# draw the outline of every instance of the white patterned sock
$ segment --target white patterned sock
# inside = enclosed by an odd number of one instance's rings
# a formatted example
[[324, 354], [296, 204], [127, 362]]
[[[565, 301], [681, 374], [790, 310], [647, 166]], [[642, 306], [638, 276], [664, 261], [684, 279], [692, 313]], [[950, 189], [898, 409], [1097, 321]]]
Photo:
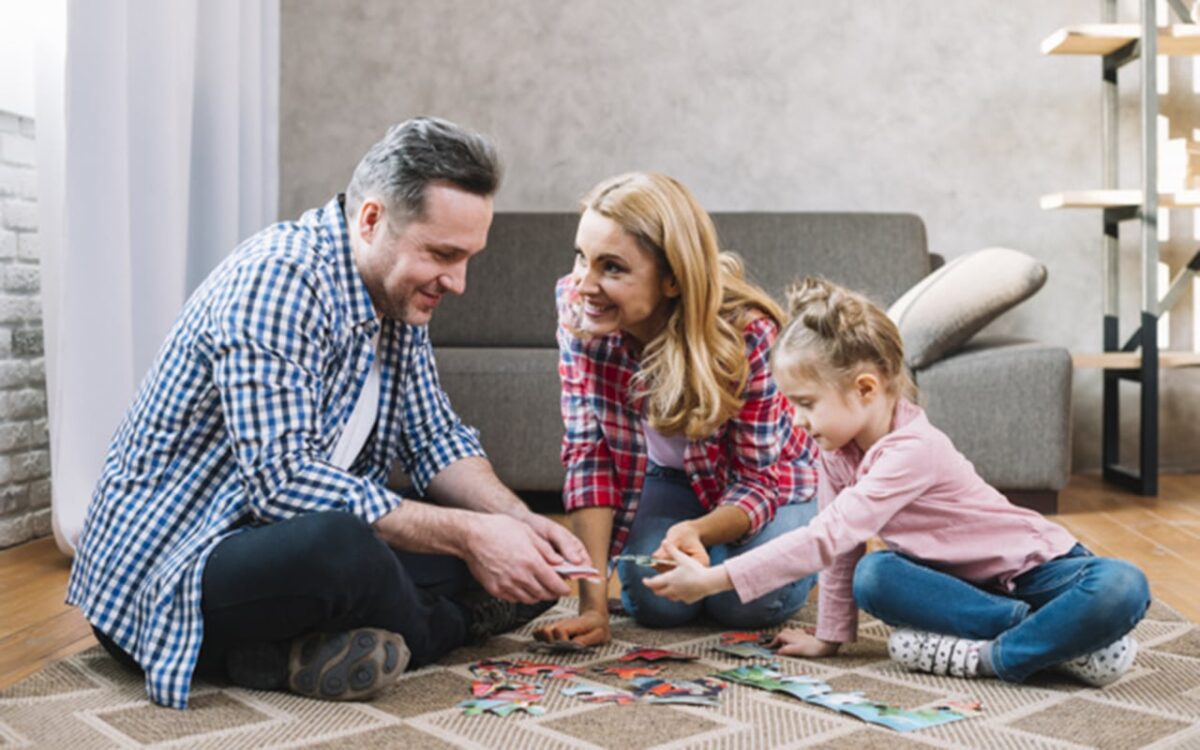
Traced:
[[894, 630], [889, 638], [888, 645], [890, 658], [910, 670], [965, 678], [979, 677], [980, 650], [989, 642], [902, 628]]

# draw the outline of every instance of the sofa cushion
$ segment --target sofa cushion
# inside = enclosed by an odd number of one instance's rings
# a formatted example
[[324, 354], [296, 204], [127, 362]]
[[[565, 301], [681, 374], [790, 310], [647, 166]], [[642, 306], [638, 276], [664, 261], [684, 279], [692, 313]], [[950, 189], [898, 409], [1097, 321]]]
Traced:
[[1032, 257], [1012, 249], [993, 247], [967, 254], [948, 263], [918, 283], [891, 306], [887, 313], [899, 328], [905, 347], [907, 364], [914, 369], [926, 367], [959, 348], [999, 315], [1035, 293], [1044, 284], [1047, 274], [1045, 266]]
[[[824, 276], [865, 293], [887, 306], [928, 273], [930, 268], [923, 222], [916, 216], [903, 214], [841, 213], [713, 213], [721, 248], [737, 251], [745, 260], [749, 276], [780, 301], [787, 285], [797, 277], [810, 274]], [[463, 297], [443, 299], [429, 330], [435, 345], [457, 347], [555, 347], [554, 281], [572, 269], [578, 212], [550, 213], [496, 213], [486, 250], [471, 261]]]

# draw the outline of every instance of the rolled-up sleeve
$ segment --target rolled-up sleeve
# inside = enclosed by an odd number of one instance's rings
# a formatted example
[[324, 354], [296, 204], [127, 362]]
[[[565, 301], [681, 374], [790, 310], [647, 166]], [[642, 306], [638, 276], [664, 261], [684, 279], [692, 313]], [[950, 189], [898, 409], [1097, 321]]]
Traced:
[[329, 510], [349, 511], [371, 523], [400, 504], [400, 497], [366, 478], [354, 476], [325, 461], [321, 446], [320, 409], [322, 394], [322, 356], [332, 314], [321, 304], [320, 282], [294, 261], [276, 258], [246, 268], [223, 304], [213, 310], [212, 372], [235, 457], [240, 480], [252, 510], [261, 521], [273, 522], [310, 512]]
[[401, 465], [408, 473], [416, 491], [423, 495], [432, 479], [449, 465], [464, 458], [486, 456], [477, 430], [465, 424], [454, 411], [439, 381], [431, 343], [426, 328], [411, 329], [415, 338], [411, 346], [411, 368], [408, 375], [402, 411], [404, 428], [401, 432], [402, 446], [400, 456]]

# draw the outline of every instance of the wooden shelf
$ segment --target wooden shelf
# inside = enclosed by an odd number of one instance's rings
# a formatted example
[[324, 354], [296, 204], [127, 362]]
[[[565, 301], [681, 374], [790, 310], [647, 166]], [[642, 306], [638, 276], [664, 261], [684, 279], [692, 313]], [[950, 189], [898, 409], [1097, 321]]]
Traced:
[[[1060, 192], [1043, 196], [1040, 201], [1041, 208], [1045, 210], [1081, 208], [1093, 209], [1122, 208], [1135, 208], [1141, 205], [1143, 193], [1139, 190], [1088, 190]], [[1160, 208], [1200, 208], [1200, 191], [1194, 190], [1174, 193], [1159, 193], [1158, 200]]]
[[[1067, 27], [1057, 31], [1042, 42], [1041, 48], [1042, 54], [1083, 55], [1107, 55], [1140, 38], [1141, 24], [1092, 24]], [[1200, 26], [1191, 24], [1160, 27], [1158, 37], [1158, 54], [1169, 56], [1200, 55]]]
[[[1078, 369], [1135, 369], [1141, 366], [1141, 352], [1090, 352], [1088, 353], [1075, 353], [1071, 354], [1074, 367]], [[1200, 353], [1181, 351], [1161, 351], [1159, 355], [1159, 369], [1170, 369], [1190, 367], [1200, 367]]]

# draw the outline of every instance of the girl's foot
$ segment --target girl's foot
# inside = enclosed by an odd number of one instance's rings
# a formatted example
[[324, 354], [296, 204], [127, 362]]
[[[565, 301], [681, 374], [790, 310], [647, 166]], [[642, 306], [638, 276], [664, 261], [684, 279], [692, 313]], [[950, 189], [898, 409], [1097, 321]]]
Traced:
[[889, 638], [888, 647], [890, 658], [911, 671], [918, 671], [938, 675], [971, 678], [982, 676], [980, 668], [980, 651], [988, 642], [908, 629], [895, 629]]
[[1117, 680], [1127, 672], [1132, 665], [1138, 649], [1137, 641], [1127, 635], [1107, 646], [1057, 666], [1057, 670], [1067, 674], [1088, 685], [1095, 687], [1103, 687]]

